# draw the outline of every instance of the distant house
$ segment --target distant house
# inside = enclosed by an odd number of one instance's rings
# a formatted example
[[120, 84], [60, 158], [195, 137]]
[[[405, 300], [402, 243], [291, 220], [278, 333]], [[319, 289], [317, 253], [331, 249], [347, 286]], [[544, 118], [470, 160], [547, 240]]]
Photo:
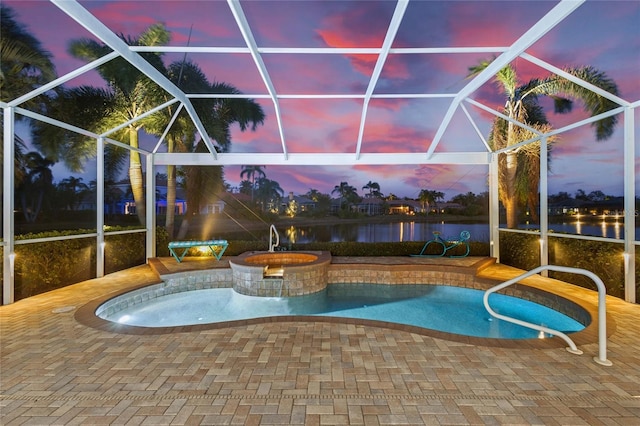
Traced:
[[457, 211], [463, 210], [464, 206], [458, 203], [450, 202], [441, 202], [443, 203], [438, 203], [437, 206], [433, 206], [433, 207], [432, 211], [436, 212], [445, 213], [454, 213]]
[[417, 213], [421, 213], [425, 211], [422, 206], [421, 202], [413, 200], [401, 200], [397, 199], [395, 200], [391, 200], [386, 202], [388, 207], [389, 214], [396, 214], [413, 215]]
[[588, 210], [585, 206], [585, 201], [572, 199], [568, 199], [560, 202], [554, 203], [549, 203], [548, 208], [548, 213], [552, 216], [567, 215], [571, 216], [579, 214], [587, 214]]
[[550, 203], [548, 207], [549, 215], [559, 216], [563, 215], [572, 216], [580, 214], [581, 215], [599, 216], [603, 215], [610, 216], [624, 214], [624, 197], [611, 197], [604, 200], [597, 201], [568, 199], [555, 203]]
[[281, 204], [281, 211], [286, 211], [287, 208], [290, 202], [295, 201], [298, 209], [298, 213], [305, 212], [313, 211], [316, 207], [316, 203], [312, 200], [306, 197], [302, 196], [296, 196], [291, 191], [287, 197], [282, 199]]
[[[167, 202], [166, 198], [167, 192], [167, 186], [156, 186], [156, 215], [166, 215], [167, 211]], [[187, 206], [186, 197], [182, 188], [176, 188], [176, 198], [174, 206], [174, 215], [181, 215], [185, 214]]]
[[385, 203], [383, 199], [372, 197], [364, 198], [356, 207], [358, 212], [371, 216], [376, 215], [380, 215], [385, 213], [384, 205]]

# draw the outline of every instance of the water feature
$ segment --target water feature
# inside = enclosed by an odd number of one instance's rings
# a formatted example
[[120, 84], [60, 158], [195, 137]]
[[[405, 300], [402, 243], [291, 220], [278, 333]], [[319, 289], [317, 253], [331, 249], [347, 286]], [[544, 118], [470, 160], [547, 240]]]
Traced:
[[277, 252], [247, 252], [229, 261], [233, 276], [233, 290], [244, 295], [269, 297], [278, 296], [297, 296], [317, 292], [326, 288], [328, 280], [327, 275], [331, 257], [330, 252], [291, 252], [287, 251]]

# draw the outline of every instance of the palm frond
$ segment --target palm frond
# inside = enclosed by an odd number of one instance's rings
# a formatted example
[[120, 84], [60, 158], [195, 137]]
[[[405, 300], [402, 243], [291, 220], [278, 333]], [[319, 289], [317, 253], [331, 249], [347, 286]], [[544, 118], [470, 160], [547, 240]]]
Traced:
[[[582, 86], [564, 78], [556, 75], [552, 75], [546, 79], [540, 81], [540, 85], [534, 90], [540, 95], [555, 96], [561, 94], [574, 99], [579, 100], [583, 103], [584, 110], [592, 116], [601, 114], [617, 107], [616, 103]], [[617, 84], [604, 73], [590, 66], [578, 68], [570, 68], [563, 70], [568, 73], [582, 80], [617, 96], [619, 95]], [[596, 130], [596, 136], [597, 140], [603, 140], [607, 139], [612, 135], [618, 120], [618, 116], [613, 116], [591, 123]], [[556, 106], [560, 108], [555, 111], [559, 113], [567, 111], [566, 107], [566, 103], [560, 103], [556, 102]]]

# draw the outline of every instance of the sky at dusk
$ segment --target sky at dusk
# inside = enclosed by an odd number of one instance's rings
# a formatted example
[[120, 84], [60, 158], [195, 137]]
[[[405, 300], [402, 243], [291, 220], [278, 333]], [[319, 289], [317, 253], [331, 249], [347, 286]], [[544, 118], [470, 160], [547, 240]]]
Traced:
[[[621, 1], [587, 1], [525, 52], [558, 67], [594, 66], [617, 82], [621, 98], [632, 102], [640, 100], [640, 0]], [[291, 47], [381, 47], [395, 7], [395, 1], [240, 1], [259, 48]], [[558, 3], [553, 1], [410, 1], [392, 47], [508, 47]], [[487, 166], [417, 164], [386, 166], [266, 166], [267, 178], [278, 181], [285, 192], [304, 193], [311, 188], [328, 193], [343, 180], [360, 190], [369, 181], [379, 182], [382, 193], [416, 198], [421, 189], [444, 191], [447, 199], [459, 193], [487, 191]], [[246, 47], [226, 1], [83, 1], [79, 2], [115, 33], [137, 36], [153, 23], [163, 22], [172, 34], [171, 45]], [[622, 116], [611, 139], [597, 143], [592, 127], [583, 126], [563, 134], [552, 148], [548, 193], [602, 190], [609, 195], [623, 194]], [[355, 151], [363, 104], [361, 99], [280, 99], [280, 107], [289, 153], [350, 153]], [[377, 61], [377, 55], [308, 54], [263, 54], [264, 62], [278, 94], [364, 94]], [[406, 152], [419, 154], [427, 150], [450, 103], [450, 99], [393, 99], [374, 99], [370, 102], [362, 146], [362, 153]], [[467, 84], [467, 68], [492, 57], [492, 53], [440, 54], [415, 53], [389, 56], [373, 93], [382, 94], [436, 93], [454, 94]], [[85, 64], [67, 54], [69, 40], [93, 36], [49, 1], [29, 1], [2, 0], [52, 55], [59, 75], [63, 75]], [[268, 93], [250, 55], [235, 53], [190, 53], [187, 58], [198, 64], [210, 80], [228, 83], [247, 94], [263, 95]], [[266, 113], [265, 123], [254, 132], [233, 129], [231, 152], [283, 152], [271, 99], [256, 99]], [[464, 113], [456, 112], [436, 152], [483, 152], [484, 146]], [[579, 103], [570, 114], [554, 115], [550, 101], [543, 101], [551, 124], [557, 128], [587, 117]], [[491, 80], [470, 97], [497, 110], [504, 101]], [[548, 76], [548, 72], [521, 58], [513, 62], [521, 81]], [[467, 103], [467, 110], [486, 138], [489, 132], [492, 115]], [[67, 82], [66, 86], [105, 84], [94, 70]], [[640, 112], [636, 111], [636, 195], [640, 190]], [[225, 179], [234, 187], [240, 182], [240, 166], [225, 166]], [[184, 53], [165, 53], [165, 64], [183, 60]], [[73, 174], [60, 165], [55, 165], [56, 176], [61, 179]], [[152, 149], [156, 141], [146, 136], [144, 149]], [[89, 163], [85, 181], [96, 178]]]

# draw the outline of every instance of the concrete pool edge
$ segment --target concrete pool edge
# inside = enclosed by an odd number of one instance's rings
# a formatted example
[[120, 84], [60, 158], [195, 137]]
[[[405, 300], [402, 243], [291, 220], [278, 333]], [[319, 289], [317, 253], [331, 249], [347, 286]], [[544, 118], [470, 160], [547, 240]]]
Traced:
[[[118, 324], [97, 317], [95, 313], [100, 306], [109, 300], [125, 294], [154, 284], [133, 284], [130, 287], [102, 296], [83, 305], [75, 313], [76, 320], [86, 326], [105, 331], [123, 334], [146, 335], [204, 331], [276, 322], [317, 322], [358, 325], [392, 329], [440, 339], [480, 346], [538, 349], [564, 347], [565, 343], [559, 339], [492, 339], [453, 334], [424, 328], [380, 321], [329, 317], [305, 316], [279, 316], [206, 324], [172, 327], [140, 327]], [[475, 283], [487, 288], [502, 281], [481, 276], [480, 272], [492, 266], [496, 261], [486, 258], [479, 258], [463, 267], [444, 259], [424, 265], [417, 265], [413, 263], [403, 263], [403, 258], [393, 258], [393, 264], [389, 265], [389, 258], [385, 258], [386, 262], [376, 263], [376, 258], [368, 258], [369, 263], [346, 263], [344, 258], [338, 261], [339, 269], [359, 271], [396, 269], [406, 275], [412, 272], [432, 270], [435, 265], [442, 271], [446, 271], [459, 274], [461, 281], [468, 283], [474, 282], [474, 286], [468, 285], [461, 286], [478, 288]], [[571, 291], [562, 291], [564, 287], [572, 284], [556, 285], [547, 285], [528, 279], [517, 285], [520, 289], [554, 297], [559, 297], [580, 306], [591, 316], [592, 320], [583, 331], [570, 334], [578, 346], [597, 342], [597, 306], [590, 302], [573, 297]], [[615, 333], [615, 321], [607, 314], [607, 335]], [[162, 283], [159, 273], [157, 285]], [[556, 281], [547, 278], [551, 284]]]

